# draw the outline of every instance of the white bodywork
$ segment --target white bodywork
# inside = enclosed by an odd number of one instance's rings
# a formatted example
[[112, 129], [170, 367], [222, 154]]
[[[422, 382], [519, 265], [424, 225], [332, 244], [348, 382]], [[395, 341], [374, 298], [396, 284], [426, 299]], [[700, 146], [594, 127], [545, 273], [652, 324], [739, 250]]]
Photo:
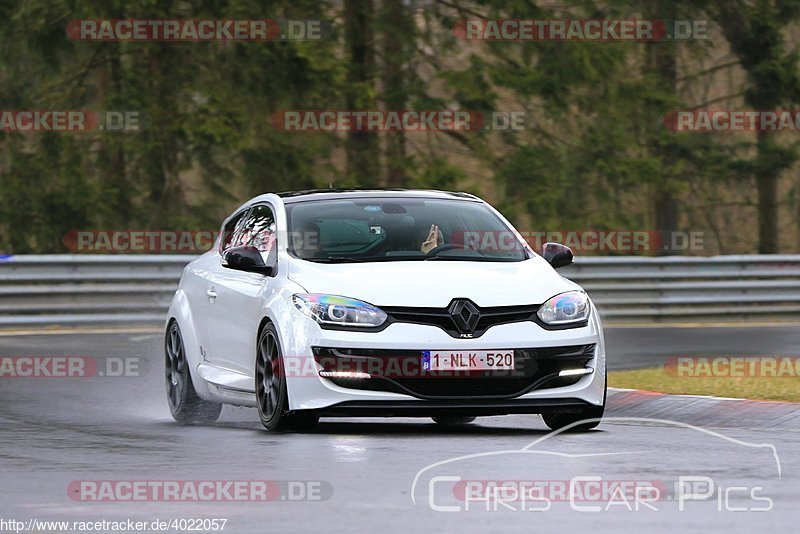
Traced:
[[[457, 339], [435, 326], [395, 323], [378, 332], [355, 332], [324, 329], [294, 306], [290, 297], [297, 293], [323, 293], [349, 297], [379, 306], [445, 307], [455, 298], [467, 298], [480, 307], [541, 304], [554, 295], [581, 288], [558, 274], [545, 260], [536, 254], [522, 262], [480, 262], [458, 261], [427, 262], [401, 261], [370, 263], [319, 264], [294, 257], [287, 252], [285, 233], [287, 224], [283, 198], [271, 193], [254, 198], [234, 213], [256, 203], [269, 203], [275, 214], [278, 233], [278, 271], [274, 277], [228, 269], [222, 265], [217, 247], [187, 265], [168, 313], [168, 322], [176, 319], [181, 329], [195, 389], [204, 400], [255, 407], [254, 382], [257, 336], [264, 321], [271, 321], [277, 328], [284, 355], [298, 359], [306, 370], [319, 368], [310, 347], [429, 350], [483, 350], [548, 347], [596, 343], [595, 356], [587, 366], [595, 370], [569, 387], [536, 390], [512, 399], [578, 399], [594, 405], [604, 404], [606, 357], [601, 322], [593, 305], [587, 326], [549, 331], [530, 321], [493, 326], [477, 339]], [[406, 394], [341, 388], [315, 373], [288, 373], [286, 377], [290, 410], [319, 409], [347, 401], [425, 401]]]

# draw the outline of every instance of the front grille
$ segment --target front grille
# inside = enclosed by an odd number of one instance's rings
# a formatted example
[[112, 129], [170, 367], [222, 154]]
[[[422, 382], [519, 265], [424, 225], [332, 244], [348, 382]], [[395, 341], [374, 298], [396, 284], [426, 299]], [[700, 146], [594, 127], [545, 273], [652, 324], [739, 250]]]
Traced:
[[466, 329], [456, 323], [451, 310], [453, 304], [445, 308], [403, 307], [380, 307], [389, 317], [389, 321], [434, 326], [439, 327], [453, 337], [458, 338], [465, 334], [472, 334], [468, 337], [478, 338], [490, 328], [497, 325], [528, 321], [537, 321], [536, 314], [540, 306], [534, 305], [491, 307], [482, 308], [475, 306], [479, 314], [473, 330]]
[[583, 368], [594, 356], [595, 344], [546, 348], [515, 349], [515, 368], [511, 370], [478, 371], [451, 373], [426, 371], [421, 368], [422, 351], [351, 349], [339, 349], [320, 347], [313, 348], [316, 361], [327, 371], [360, 371], [369, 373], [372, 378], [328, 378], [334, 383], [342, 387], [354, 389], [403, 393], [423, 399], [461, 399], [472, 398], [499, 399], [512, 398], [534, 390], [567, 386], [577, 382], [582, 376], [558, 377], [558, 372], [565, 369]]

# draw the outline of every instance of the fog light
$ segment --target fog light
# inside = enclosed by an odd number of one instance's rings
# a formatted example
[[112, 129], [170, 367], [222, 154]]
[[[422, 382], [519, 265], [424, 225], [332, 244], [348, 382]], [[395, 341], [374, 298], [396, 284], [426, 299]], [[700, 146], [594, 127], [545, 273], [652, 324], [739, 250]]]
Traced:
[[356, 371], [323, 371], [319, 371], [319, 375], [326, 378], [339, 378], [362, 379], [368, 379], [372, 377], [369, 373]]
[[579, 369], [569, 369], [560, 371], [558, 377], [574, 376], [585, 375], [593, 373], [593, 368], [581, 368]]

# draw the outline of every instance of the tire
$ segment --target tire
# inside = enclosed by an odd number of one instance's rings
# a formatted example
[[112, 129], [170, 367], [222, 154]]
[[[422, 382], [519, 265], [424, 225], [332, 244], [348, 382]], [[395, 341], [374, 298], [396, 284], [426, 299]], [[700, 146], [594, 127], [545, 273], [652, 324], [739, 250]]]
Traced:
[[272, 323], [267, 323], [259, 334], [256, 352], [255, 377], [255, 387], [258, 412], [261, 423], [268, 431], [299, 430], [309, 429], [316, 425], [319, 419], [313, 412], [289, 410], [287, 383], [285, 374], [283, 370], [283, 356], [276, 328]]
[[458, 426], [465, 425], [471, 423], [477, 419], [473, 416], [437, 416], [432, 418], [433, 421], [440, 425], [447, 426]]
[[165, 339], [165, 370], [167, 398], [172, 416], [177, 423], [184, 424], [203, 423], [207, 424], [215, 422], [219, 418], [222, 408], [222, 404], [207, 401], [199, 397], [194, 388], [182, 336], [177, 322], [173, 320], [168, 327]]
[[594, 406], [584, 409], [578, 413], [560, 413], [542, 414], [542, 418], [545, 424], [552, 430], [559, 430], [574, 423], [589, 419], [593, 420], [583, 424], [578, 424], [564, 432], [584, 432], [595, 428], [599, 425], [604, 414], [607, 396], [607, 377], [604, 389], [604, 393], [603, 404], [599, 406]]

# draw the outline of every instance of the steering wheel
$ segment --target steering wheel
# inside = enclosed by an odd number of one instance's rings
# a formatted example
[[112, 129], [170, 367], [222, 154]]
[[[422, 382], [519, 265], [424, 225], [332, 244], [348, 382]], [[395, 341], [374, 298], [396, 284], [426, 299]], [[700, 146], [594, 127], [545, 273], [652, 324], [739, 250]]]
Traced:
[[433, 256], [443, 251], [455, 249], [470, 250], [467, 246], [461, 244], [449, 243], [439, 245], [427, 252], [425, 256]]

